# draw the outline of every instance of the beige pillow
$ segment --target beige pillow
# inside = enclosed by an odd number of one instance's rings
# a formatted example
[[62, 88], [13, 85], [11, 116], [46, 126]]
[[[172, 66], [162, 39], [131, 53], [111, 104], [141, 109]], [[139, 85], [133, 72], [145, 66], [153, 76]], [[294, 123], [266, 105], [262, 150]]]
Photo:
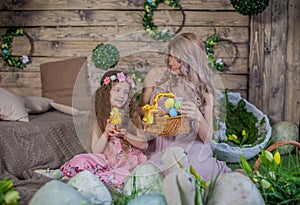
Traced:
[[[78, 58], [46, 63], [40, 65], [41, 78], [42, 90], [42, 96], [48, 98], [53, 99], [57, 103], [63, 104], [68, 106], [72, 106], [72, 99], [74, 86], [79, 72], [81, 68], [84, 64], [86, 60], [86, 57], [78, 57]], [[84, 95], [86, 96], [86, 92]]]
[[29, 122], [29, 119], [28, 114], [26, 110], [24, 102], [15, 94], [5, 89], [0, 87], [0, 119], [10, 121], [18, 121]]
[[48, 98], [37, 96], [26, 96], [22, 98], [25, 104], [26, 111], [30, 114], [37, 114], [45, 112], [49, 109], [51, 108], [51, 107], [50, 103], [54, 100]]
[[66, 114], [77, 116], [75, 115], [83, 115], [87, 113], [87, 111], [81, 111], [69, 106], [64, 105], [59, 103], [53, 102], [51, 102], [50, 105], [55, 109]]

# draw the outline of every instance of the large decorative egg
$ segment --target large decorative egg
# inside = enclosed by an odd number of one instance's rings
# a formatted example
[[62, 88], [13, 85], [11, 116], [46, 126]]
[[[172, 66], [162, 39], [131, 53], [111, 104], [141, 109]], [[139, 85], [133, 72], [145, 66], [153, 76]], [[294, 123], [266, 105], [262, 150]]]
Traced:
[[[299, 141], [299, 128], [297, 124], [293, 122], [284, 121], [276, 123], [272, 127], [272, 136], [271, 141], [272, 139], [272, 144], [285, 140], [290, 140]], [[278, 147], [278, 151], [283, 155], [292, 152], [295, 146], [293, 145], [283, 145]]]

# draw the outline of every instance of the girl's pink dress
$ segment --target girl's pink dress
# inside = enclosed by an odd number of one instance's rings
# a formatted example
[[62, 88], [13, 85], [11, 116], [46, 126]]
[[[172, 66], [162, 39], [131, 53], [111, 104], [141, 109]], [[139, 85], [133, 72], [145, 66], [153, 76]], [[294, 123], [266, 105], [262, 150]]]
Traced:
[[130, 173], [130, 171], [138, 165], [146, 161], [147, 157], [141, 152], [141, 150], [133, 146], [126, 141], [121, 138], [115, 137], [110, 137], [107, 145], [105, 150], [103, 154], [95, 154], [89, 153], [81, 154], [77, 155], [60, 167], [60, 169], [66, 177], [72, 177], [81, 171], [86, 170], [90, 171], [96, 175], [104, 183], [108, 185], [112, 185], [118, 188], [122, 188], [123, 183], [124, 183], [126, 178]]

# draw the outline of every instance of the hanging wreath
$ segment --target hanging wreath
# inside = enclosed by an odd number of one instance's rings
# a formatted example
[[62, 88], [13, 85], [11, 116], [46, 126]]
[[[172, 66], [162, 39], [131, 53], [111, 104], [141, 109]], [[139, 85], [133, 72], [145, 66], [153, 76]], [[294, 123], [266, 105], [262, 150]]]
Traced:
[[243, 15], [256, 15], [260, 13], [265, 10], [269, 3], [269, 0], [230, 0], [232, 5], [236, 11]]
[[[34, 51], [33, 41], [31, 37], [21, 28], [16, 28], [18, 29], [11, 29], [7, 30], [5, 34], [1, 35], [1, 56], [4, 61], [10, 66], [15, 67], [22, 69], [29, 63], [31, 62], [30, 59], [31, 56]], [[12, 45], [14, 37], [19, 36], [24, 36], [24, 35], [29, 39], [31, 48], [30, 51], [28, 55], [18, 56], [13, 56], [12, 53]]]
[[112, 44], [108, 44], [100, 43], [93, 49], [91, 58], [93, 62], [96, 67], [102, 69], [102, 70], [106, 70], [115, 66], [116, 66], [119, 60], [119, 52], [117, 48], [113, 45]]
[[[209, 66], [214, 70], [220, 71], [224, 71], [224, 68], [233, 65], [237, 56], [238, 56], [238, 50], [236, 46], [232, 41], [228, 39], [224, 39], [220, 37], [218, 37], [220, 36], [216, 33], [210, 36], [209, 36], [205, 42], [205, 49], [208, 61]], [[219, 43], [220, 42], [224, 42], [229, 43], [232, 47], [233, 48], [233, 52], [232, 59], [230, 64], [225, 64], [221, 58], [217, 59], [213, 56], [214, 54], [214, 49]]]
[[[150, 35], [150, 36], [156, 40], [163, 39], [161, 40], [167, 41], [175, 35], [180, 32], [184, 24], [185, 20], [185, 14], [182, 7], [179, 2], [178, 0], [146, 0], [144, 3], [144, 7], [145, 13], [143, 19], [143, 25], [145, 29]], [[180, 26], [174, 33], [170, 33], [168, 29], [163, 29], [162, 31], [158, 31], [156, 26], [153, 22], [153, 18], [154, 12], [157, 8], [160, 3], [176, 8], [180, 10], [182, 14], [182, 21]]]

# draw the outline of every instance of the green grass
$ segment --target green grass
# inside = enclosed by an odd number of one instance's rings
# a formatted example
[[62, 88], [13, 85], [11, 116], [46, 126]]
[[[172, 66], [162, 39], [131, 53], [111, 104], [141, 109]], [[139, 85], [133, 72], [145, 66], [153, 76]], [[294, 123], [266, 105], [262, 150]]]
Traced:
[[[300, 164], [300, 157], [298, 153], [298, 159], [295, 151], [293, 153], [284, 155], [281, 156], [281, 160], [282, 166], [288, 166], [290, 162], [291, 163], [296, 162], [297, 158]], [[239, 163], [227, 163], [227, 166], [231, 168], [233, 170], [237, 169], [241, 169], [241, 167]], [[250, 164], [251, 168], [253, 168], [256, 161], [258, 157], [258, 154], [257, 156], [249, 160], [248, 159], [249, 166]]]

